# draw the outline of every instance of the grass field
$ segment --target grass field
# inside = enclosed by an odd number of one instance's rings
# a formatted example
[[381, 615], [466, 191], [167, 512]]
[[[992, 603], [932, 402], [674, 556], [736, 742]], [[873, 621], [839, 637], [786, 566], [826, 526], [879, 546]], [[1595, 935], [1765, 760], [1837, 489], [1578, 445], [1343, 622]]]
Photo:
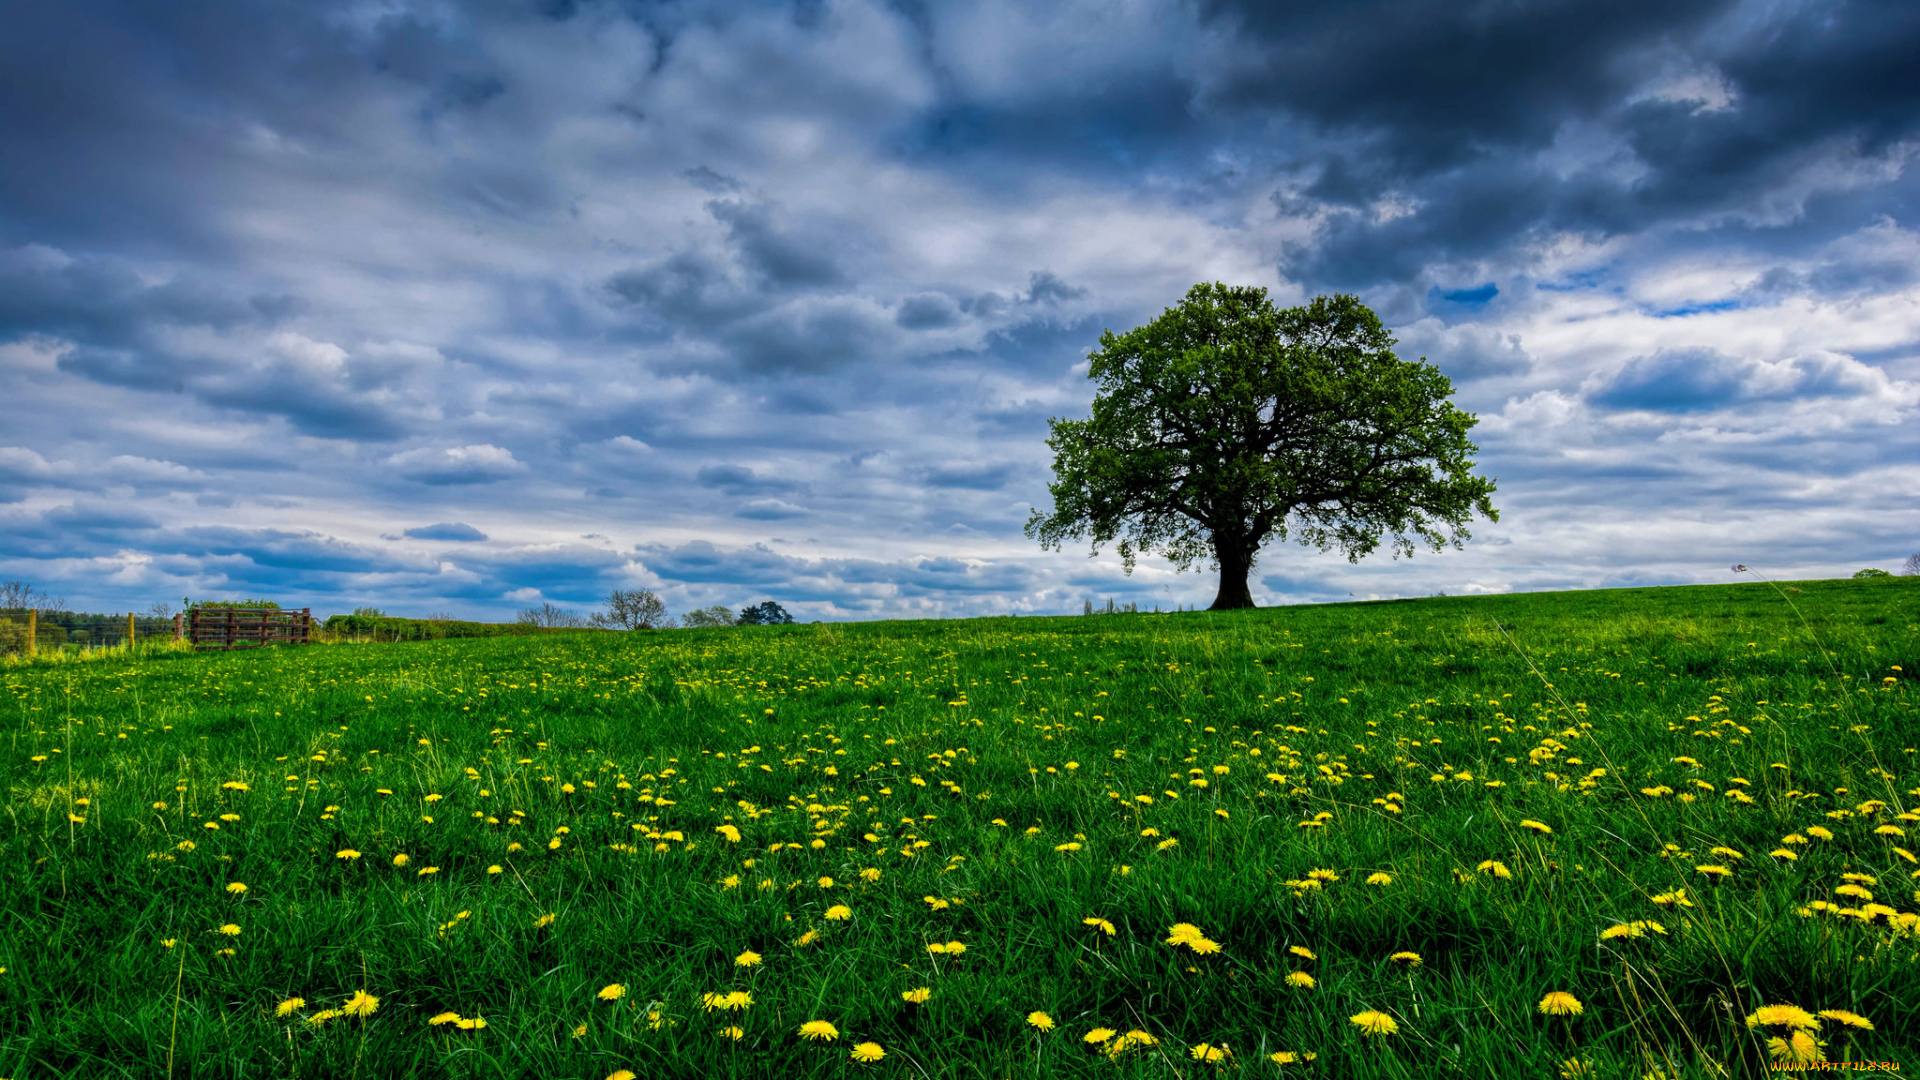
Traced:
[[6, 820], [0, 834], [0, 1077], [480, 1077], [901, 1077], [1754, 1075], [1780, 1055], [1920, 1064], [1920, 849], [1919, 579], [1504, 596], [1194, 614], [797, 626], [140, 656], [4, 667]]

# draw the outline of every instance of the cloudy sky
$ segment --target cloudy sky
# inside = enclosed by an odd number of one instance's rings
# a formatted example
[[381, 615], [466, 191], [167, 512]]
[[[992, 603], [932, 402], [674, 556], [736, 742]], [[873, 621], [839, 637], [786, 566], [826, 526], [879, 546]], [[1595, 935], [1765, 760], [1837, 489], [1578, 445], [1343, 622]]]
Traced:
[[1904, 0], [1086, 2], [431, 0], [149, 3], [69, 0], [12, 7], [0, 43], [0, 577], [25, 579], [83, 609], [118, 610], [189, 596], [498, 618], [543, 599], [586, 611], [612, 587], [655, 588], [674, 610], [775, 598], [803, 619], [1077, 611], [1085, 598], [1205, 605], [1213, 575], [1037, 549], [1020, 528], [1047, 496], [1046, 419], [1086, 412], [1085, 356], [1100, 334], [1148, 321], [1203, 279], [1267, 287], [1282, 304], [1353, 292], [1455, 382], [1502, 512], [1461, 550], [1397, 561], [1270, 545], [1252, 583], [1260, 603], [1726, 580], [1735, 561], [1781, 576], [1836, 576], [1920, 551], [1920, 6]]

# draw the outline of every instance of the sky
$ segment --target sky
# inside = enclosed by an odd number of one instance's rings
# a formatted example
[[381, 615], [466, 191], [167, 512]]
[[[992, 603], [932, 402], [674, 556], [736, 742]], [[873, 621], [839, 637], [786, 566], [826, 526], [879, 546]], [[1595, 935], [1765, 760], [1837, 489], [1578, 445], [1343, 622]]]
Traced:
[[149, 3], [66, 0], [11, 8], [0, 44], [0, 578], [25, 580], [83, 610], [122, 611], [190, 597], [502, 620], [545, 600], [585, 614], [614, 588], [656, 590], [671, 611], [776, 600], [801, 620], [1077, 613], [1085, 601], [1205, 606], [1217, 577], [1148, 557], [1128, 577], [1111, 550], [1041, 550], [1021, 528], [1048, 500], [1047, 419], [1087, 415], [1098, 335], [1147, 323], [1202, 280], [1265, 287], [1280, 305], [1355, 293], [1394, 330], [1402, 358], [1425, 358], [1452, 378], [1500, 511], [1457, 550], [1359, 560], [1283, 542], [1263, 550], [1251, 588], [1264, 604], [1728, 581], [1737, 562], [1776, 578], [1839, 577], [1920, 551], [1920, 8], [1905, 0], [1427, 0], [1088, 2], [425, 0]]

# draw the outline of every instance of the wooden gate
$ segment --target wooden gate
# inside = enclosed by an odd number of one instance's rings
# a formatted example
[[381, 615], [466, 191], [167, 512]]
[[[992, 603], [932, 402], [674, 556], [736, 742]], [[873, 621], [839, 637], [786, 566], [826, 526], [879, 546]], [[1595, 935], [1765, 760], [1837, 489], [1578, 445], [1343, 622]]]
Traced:
[[278, 644], [307, 644], [311, 642], [313, 622], [309, 607], [296, 610], [277, 609], [205, 608], [196, 607], [187, 612], [184, 620], [176, 623], [176, 635], [190, 641], [196, 649], [236, 649]]

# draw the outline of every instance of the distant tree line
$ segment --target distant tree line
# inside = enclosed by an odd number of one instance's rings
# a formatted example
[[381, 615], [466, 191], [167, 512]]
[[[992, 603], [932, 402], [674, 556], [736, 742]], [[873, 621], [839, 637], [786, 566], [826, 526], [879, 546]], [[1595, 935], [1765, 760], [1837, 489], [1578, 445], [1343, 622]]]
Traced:
[[740, 625], [780, 625], [793, 623], [793, 618], [780, 604], [771, 600], [743, 608], [737, 614], [722, 604], [686, 612], [677, 622], [669, 613], [663, 600], [651, 590], [615, 590], [608, 595], [605, 609], [584, 616], [549, 602], [518, 612], [516, 623], [543, 628], [591, 628], [621, 630], [654, 630], [679, 628], [713, 628]]

